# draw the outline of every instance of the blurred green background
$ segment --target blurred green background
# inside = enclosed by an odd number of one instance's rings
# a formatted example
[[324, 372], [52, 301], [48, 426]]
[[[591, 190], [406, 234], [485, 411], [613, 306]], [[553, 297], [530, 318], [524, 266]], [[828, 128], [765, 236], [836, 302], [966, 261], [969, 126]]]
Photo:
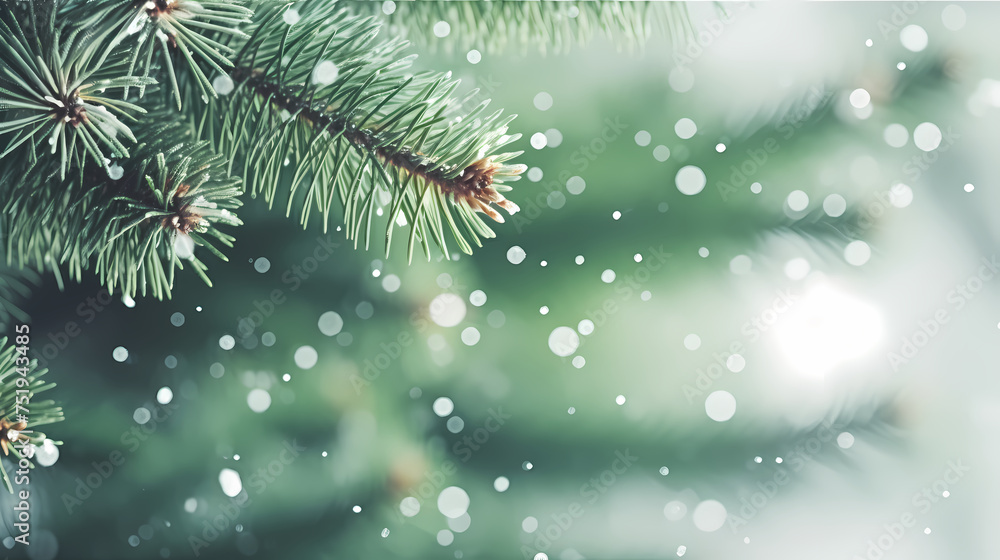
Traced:
[[[209, 261], [214, 289], [184, 273], [171, 300], [99, 303], [102, 289], [94, 282], [59, 289], [49, 279], [28, 304], [37, 351], [75, 322], [83, 329], [47, 360], [68, 420], [46, 431], [64, 441], [58, 461], [33, 473], [32, 544], [7, 553], [30, 558], [672, 558], [995, 558], [1000, 551], [991, 531], [1000, 522], [998, 473], [997, 294], [990, 267], [1000, 233], [994, 216], [1000, 89], [996, 4], [774, 4], [754, 5], [690, 6], [695, 46], [676, 51], [669, 36], [656, 34], [638, 50], [602, 36], [558, 54], [512, 44], [471, 56], [457, 24], [445, 38], [423, 35], [414, 47], [421, 68], [450, 69], [498, 106], [520, 114], [512, 126], [529, 169], [509, 197], [522, 207], [476, 255], [407, 264], [400, 244], [386, 260], [379, 247], [355, 249], [338, 231], [307, 230], [250, 200], [229, 263]], [[697, 195], [682, 194], [696, 174], [702, 169], [707, 183]], [[251, 329], [239, 321], [256, 311], [262, 320]]]

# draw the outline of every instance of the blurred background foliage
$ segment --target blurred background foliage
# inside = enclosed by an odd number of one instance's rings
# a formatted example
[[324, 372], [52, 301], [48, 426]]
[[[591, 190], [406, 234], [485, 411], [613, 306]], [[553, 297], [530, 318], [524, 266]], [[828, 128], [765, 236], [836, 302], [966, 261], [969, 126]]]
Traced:
[[[31, 558], [278, 558], [616, 558], [872, 558], [872, 542], [889, 558], [995, 558], [999, 404], [995, 366], [997, 286], [971, 280], [997, 249], [995, 150], [998, 142], [997, 6], [978, 4], [843, 4], [683, 5], [692, 32], [685, 42], [654, 25], [638, 50], [600, 32], [571, 49], [490, 42], [490, 28], [466, 37], [455, 20], [443, 38], [425, 26], [482, 5], [378, 2], [355, 6], [385, 20], [414, 22], [419, 68], [447, 69], [513, 113], [529, 172], [509, 196], [523, 208], [474, 256], [406, 265], [403, 251], [355, 250], [339, 231], [323, 238], [250, 202], [229, 263], [214, 265], [213, 289], [184, 274], [167, 302], [106, 297], [94, 279], [59, 290], [48, 276], [23, 309], [31, 316], [35, 347], [66, 342], [44, 357], [68, 419], [50, 434], [65, 442], [55, 466], [35, 469]], [[557, 327], [580, 328], [584, 318], [596, 324], [570, 357], [548, 339]], [[735, 415], [720, 423], [707, 415], [706, 398], [716, 390], [735, 397]], [[695, 196], [679, 193], [677, 174], [686, 165], [702, 169], [708, 182]], [[943, 499], [938, 483], [954, 461], [970, 467]], [[320, 332], [320, 317], [333, 310], [344, 323], [333, 337]], [[892, 362], [921, 329], [928, 334], [913, 358]], [[244, 502], [237, 507], [223, 490], [235, 487], [227, 468], [240, 473]], [[917, 520], [898, 537], [884, 538], [906, 512]], [[469, 496], [466, 520], [452, 490], [458, 486]], [[251, 331], [239, 321], [257, 310], [264, 320]], [[433, 409], [440, 396], [454, 403], [442, 418]], [[79, 336], [61, 337], [70, 321], [81, 327]]]

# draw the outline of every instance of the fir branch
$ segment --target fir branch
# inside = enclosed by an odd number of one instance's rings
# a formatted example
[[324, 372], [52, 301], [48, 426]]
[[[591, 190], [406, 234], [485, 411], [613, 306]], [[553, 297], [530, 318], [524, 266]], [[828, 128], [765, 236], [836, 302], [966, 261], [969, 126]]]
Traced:
[[110, 291], [119, 288], [129, 297], [149, 292], [156, 298], [170, 297], [176, 271], [187, 263], [209, 284], [205, 265], [193, 252], [199, 246], [226, 261], [216, 244], [231, 247], [234, 239], [217, 228], [242, 224], [231, 210], [240, 206], [241, 182], [225, 174], [223, 158], [210, 152], [205, 142], [197, 142], [189, 128], [173, 122], [156, 130], [152, 141], [139, 145], [134, 156], [106, 169], [88, 165], [79, 186], [69, 180], [59, 189], [40, 189], [37, 172], [9, 183], [5, 213], [18, 219], [4, 221], [7, 259], [23, 267], [66, 269], [70, 278], [80, 280], [83, 271], [92, 267]]
[[[16, 335], [10, 346], [6, 337], [0, 339], [0, 419], [4, 428], [0, 436], [4, 449], [12, 454], [15, 460], [25, 460], [33, 468], [30, 460], [37, 446], [44, 445], [47, 435], [34, 429], [40, 426], [53, 424], [64, 420], [62, 407], [52, 400], [40, 400], [36, 396], [55, 387], [55, 383], [46, 383], [40, 379], [46, 373], [46, 369], [37, 369], [37, 362], [27, 358], [24, 344], [19, 343]], [[12, 487], [4, 465], [0, 462], [0, 475], [8, 491], [12, 493]], [[61, 445], [62, 441], [54, 441], [48, 445]], [[26, 453], [22, 453], [19, 446], [25, 444]]]
[[488, 100], [468, 112], [460, 111], [467, 101], [451, 98], [459, 82], [444, 73], [407, 74], [413, 58], [402, 54], [405, 43], [397, 40], [378, 42], [379, 24], [373, 19], [351, 15], [324, 2], [303, 2], [290, 9], [273, 9], [258, 13], [250, 40], [243, 42], [219, 102], [210, 102], [198, 125], [216, 139], [216, 147], [231, 159], [231, 172], [242, 175], [252, 195], [262, 194], [270, 205], [288, 188], [287, 215], [295, 204], [302, 204], [301, 223], [306, 227], [313, 207], [322, 214], [323, 228], [327, 227], [335, 194], [343, 204], [348, 236], [357, 242], [363, 234], [368, 247], [373, 216], [387, 214], [386, 252], [388, 253], [395, 223], [410, 225], [409, 258], [418, 240], [429, 259], [431, 239], [448, 255], [443, 229], [450, 228], [461, 251], [472, 253], [467, 237], [480, 246], [479, 238], [496, 235], [479, 219], [478, 211], [502, 222], [492, 203], [512, 213], [518, 208], [499, 193], [510, 189], [503, 182], [517, 179], [526, 167], [506, 163], [521, 153], [497, 153], [498, 149], [521, 136], [505, 134], [512, 116], [503, 116], [501, 111], [484, 115]]
[[31, 270], [21, 270], [6, 266], [0, 265], [0, 331], [6, 332], [9, 323], [13, 319], [23, 322], [27, 322], [29, 318], [26, 312], [21, 308], [20, 303], [31, 295], [32, 289], [40, 285], [41, 277], [37, 273]]
[[59, 156], [59, 175], [64, 178], [69, 167], [81, 167], [86, 159], [101, 165], [108, 165], [108, 157], [121, 158], [128, 156], [128, 150], [119, 135], [136, 142], [131, 130], [119, 117], [129, 119], [133, 114], [145, 112], [138, 105], [106, 96], [105, 91], [153, 83], [147, 78], [128, 76], [109, 58], [112, 50], [107, 43], [109, 28], [95, 34], [81, 34], [78, 29], [68, 31], [56, 25], [54, 19], [39, 29], [40, 22], [34, 21], [33, 40], [26, 36], [13, 12], [5, 10], [0, 12], [0, 85], [0, 136], [12, 136], [0, 154], [1, 159], [26, 146], [28, 160], [35, 161], [39, 152], [45, 149]]
[[[684, 46], [694, 35], [687, 6], [684, 2], [625, 2], [600, 0], [577, 2], [554, 0], [531, 1], [503, 0], [460, 2], [445, 0], [426, 0], [417, 2], [352, 1], [345, 4], [353, 13], [384, 18], [391, 35], [405, 37], [422, 48], [464, 52], [474, 49], [492, 53], [500, 52], [512, 45], [522, 52], [532, 49], [542, 52], [566, 53], [574, 46], [585, 45], [596, 37], [605, 37], [620, 49], [631, 50], [641, 49], [653, 35], [666, 35], [672, 39], [675, 49]], [[443, 29], [435, 27], [440, 22], [447, 24], [447, 34], [440, 36]]]
[[[217, 95], [201, 65], [207, 66], [210, 72], [222, 74], [233, 66], [229, 58], [234, 52], [224, 43], [223, 37], [246, 37], [240, 27], [249, 24], [253, 12], [244, 0], [134, 0], [126, 2], [119, 0], [99, 0], [95, 2], [68, 5], [62, 14], [64, 18], [81, 21], [82, 26], [96, 26], [109, 25], [116, 30], [111, 44], [127, 46], [127, 75], [140, 74], [144, 78], [156, 77], [160, 83], [170, 83], [176, 105], [181, 110], [181, 95], [177, 81], [180, 71], [189, 71], [203, 101]], [[146, 89], [140, 86], [140, 98]], [[130, 90], [126, 88], [124, 94], [127, 99]]]

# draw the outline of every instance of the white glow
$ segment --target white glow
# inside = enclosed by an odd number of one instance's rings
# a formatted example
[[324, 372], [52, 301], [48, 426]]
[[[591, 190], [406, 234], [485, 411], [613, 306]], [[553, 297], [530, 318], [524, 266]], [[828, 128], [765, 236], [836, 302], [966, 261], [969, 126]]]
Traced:
[[441, 513], [449, 518], [456, 518], [460, 517], [466, 513], [470, 504], [470, 500], [469, 496], [463, 488], [452, 486], [442, 490], [438, 497], [438, 508]]
[[727, 511], [724, 505], [715, 500], [706, 500], [699, 503], [695, 508], [693, 512], [692, 517], [694, 524], [699, 530], [706, 532], [713, 532], [722, 527], [725, 523], [727, 515]]
[[778, 344], [792, 368], [802, 374], [823, 376], [844, 362], [859, 358], [875, 347], [883, 333], [883, 318], [876, 308], [827, 284], [819, 284], [793, 303], [787, 314], [776, 323], [774, 330]]
[[580, 338], [576, 331], [569, 327], [561, 326], [554, 329], [550, 334], [548, 341], [548, 345], [551, 351], [558, 356], [563, 357], [567, 357], [575, 353], [580, 344]]
[[228, 497], [235, 497], [243, 490], [241, 478], [238, 472], [229, 468], [225, 468], [220, 471], [219, 481], [223, 491]]
[[435, 297], [431, 302], [429, 308], [429, 315], [432, 321], [438, 325], [444, 327], [453, 327], [459, 324], [465, 317], [467, 309], [463, 299], [457, 295], [452, 293], [444, 293]]
[[853, 90], [849, 97], [849, 100], [852, 106], [858, 109], [861, 109], [867, 106], [871, 102], [871, 97], [868, 91], [862, 88]]
[[918, 25], [909, 25], [900, 30], [900, 40], [904, 48], [913, 52], [919, 52], [925, 49], [928, 44], [928, 35], [926, 31]]

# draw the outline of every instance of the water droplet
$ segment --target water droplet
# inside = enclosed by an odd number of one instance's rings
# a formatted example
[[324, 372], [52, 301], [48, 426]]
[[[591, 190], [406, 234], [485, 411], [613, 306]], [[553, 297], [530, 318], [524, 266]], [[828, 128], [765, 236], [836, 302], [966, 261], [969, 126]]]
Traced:
[[799, 212], [803, 211], [808, 207], [809, 201], [809, 197], [804, 191], [798, 190], [793, 190], [787, 197], [786, 202], [788, 206], [792, 211]]
[[441, 417], [445, 417], [451, 414], [454, 410], [454, 403], [449, 397], [438, 397], [432, 405], [432, 409], [437, 416]]
[[124, 171], [122, 167], [116, 163], [107, 168], [107, 172], [110, 179], [117, 181], [123, 177]]
[[472, 305], [479, 307], [485, 304], [487, 299], [486, 293], [481, 290], [476, 290], [471, 293], [469, 298]]
[[341, 316], [336, 311], [327, 311], [320, 316], [318, 323], [318, 327], [321, 333], [327, 336], [334, 336], [340, 332], [344, 326], [344, 322]]
[[521, 263], [525, 259], [526, 255], [525, 251], [519, 246], [515, 245], [510, 248], [507, 252], [507, 258], [509, 262], [516, 265]]
[[928, 33], [920, 26], [915, 24], [904, 27], [900, 32], [900, 41], [904, 48], [913, 52], [919, 52], [924, 50], [928, 44]]
[[546, 139], [546, 146], [553, 148], [557, 147], [563, 142], [563, 136], [560, 130], [554, 128], [550, 128], [544, 132]]
[[171, 402], [173, 397], [173, 391], [168, 387], [164, 386], [157, 391], [156, 398], [157, 402], [161, 404], [167, 404]]
[[567, 190], [570, 194], [577, 195], [581, 194], [585, 189], [586, 183], [581, 177], [577, 176], [573, 176], [567, 180], [566, 185]]
[[695, 526], [700, 530], [706, 532], [713, 532], [722, 527], [725, 522], [727, 515], [726, 508], [719, 502], [715, 500], [706, 500], [699, 503], [695, 508], [692, 514], [692, 520]]
[[670, 156], [670, 152], [669, 148], [663, 145], [659, 145], [654, 148], [653, 153], [653, 157], [658, 161], [663, 162], [668, 160]]
[[903, 208], [908, 206], [913, 200], [913, 190], [908, 186], [901, 183], [897, 183], [890, 188], [889, 197], [890, 203], [897, 208]]
[[941, 15], [943, 26], [950, 31], [957, 31], [961, 29], [965, 26], [967, 18], [964, 9], [958, 5], [952, 4], [944, 8]]
[[248, 393], [247, 401], [249, 408], [256, 413], [261, 413], [267, 410], [271, 404], [271, 396], [266, 390], [259, 388], [255, 388]]
[[540, 132], [535, 132], [530, 138], [529, 142], [532, 147], [539, 150], [543, 149], [547, 144], [547, 139], [544, 133]]
[[339, 75], [339, 69], [335, 63], [331, 61], [325, 60], [316, 65], [312, 74], [312, 80], [313, 84], [322, 85], [329, 85], [335, 82]]
[[859, 88], [852, 91], [849, 96], [849, 101], [852, 106], [858, 109], [861, 109], [867, 106], [871, 102], [871, 97], [868, 91], [863, 88]]
[[437, 534], [437, 542], [442, 546], [448, 546], [452, 544], [454, 540], [454, 534], [450, 530], [442, 529]]
[[413, 496], [403, 498], [400, 504], [400, 510], [402, 514], [407, 517], [412, 517], [418, 514], [420, 510], [420, 502]]
[[717, 422], [724, 422], [729, 420], [734, 416], [736, 409], [736, 401], [732, 394], [726, 391], [719, 390], [712, 393], [706, 398], [705, 405], [706, 414], [713, 420]]
[[580, 344], [580, 338], [576, 331], [569, 327], [561, 326], [554, 329], [550, 334], [548, 341], [548, 345], [551, 351], [558, 356], [563, 357], [567, 357], [575, 353]]
[[746, 363], [744, 358], [739, 354], [731, 354], [727, 359], [726, 363], [726, 367], [732, 372], [737, 373], [743, 370]]
[[701, 340], [699, 335], [692, 333], [685, 336], [683, 343], [686, 349], [691, 350], [697, 350], [701, 345]]
[[140, 407], [135, 410], [133, 416], [134, 421], [139, 424], [146, 424], [151, 418], [151, 414], [149, 410], [144, 407]]
[[689, 139], [697, 133], [697, 125], [692, 119], [684, 117], [677, 121], [674, 127], [675, 132], [680, 139]]
[[477, 344], [480, 340], [481, 336], [479, 330], [474, 327], [468, 327], [461, 332], [461, 338], [462, 342], [468, 346], [473, 346]]
[[443, 327], [452, 327], [457, 325], [463, 320], [466, 315], [467, 309], [464, 300], [456, 294], [450, 293], [444, 293], [437, 296], [431, 301], [429, 309], [429, 314], [432, 321], [436, 324]]
[[238, 472], [232, 469], [224, 468], [220, 471], [219, 478], [219, 482], [223, 491], [227, 496], [232, 497], [239, 495], [243, 488], [242, 481]]
[[183, 325], [185, 321], [185, 318], [182, 312], [175, 312], [170, 316], [170, 321], [173, 326], [179, 327]]
[[456, 518], [466, 513], [470, 504], [470, 499], [468, 494], [462, 488], [455, 486], [451, 486], [442, 490], [438, 497], [438, 508], [441, 513], [447, 517], [452, 518]]
[[294, 361], [299, 368], [304, 369], [309, 369], [316, 365], [318, 358], [318, 353], [312, 346], [304, 345], [295, 350], [294, 357]]
[[702, 169], [693, 165], [688, 165], [679, 169], [675, 177], [675, 185], [680, 192], [686, 195], [695, 195], [701, 192], [704, 188], [707, 182], [706, 176]]
[[896, 148], [904, 147], [908, 143], [909, 137], [909, 133], [907, 129], [904, 125], [896, 123], [888, 124], [883, 132], [883, 140], [890, 146]]
[[837, 442], [840, 447], [844, 449], [849, 449], [854, 445], [855, 439], [851, 433], [847, 432], [841, 432], [837, 437]]
[[844, 253], [845, 260], [850, 264], [857, 266], [861, 266], [868, 262], [871, 256], [871, 248], [866, 242], [859, 240], [850, 242], [845, 248]]
[[508, 477], [500, 476], [495, 479], [494, 483], [494, 487], [497, 492], [505, 492], [509, 487], [510, 483]]
[[929, 152], [939, 147], [943, 137], [940, 129], [934, 124], [929, 122], [925, 122], [918, 125], [913, 132], [913, 137], [915, 145], [922, 151]]
[[229, 95], [234, 89], [235, 85], [232, 79], [228, 75], [222, 74], [215, 77], [212, 82], [213, 88], [218, 95]]
[[536, 108], [541, 111], [545, 111], [551, 108], [553, 104], [553, 100], [552, 96], [548, 93], [543, 91], [536, 94], [533, 100], [533, 103]]

